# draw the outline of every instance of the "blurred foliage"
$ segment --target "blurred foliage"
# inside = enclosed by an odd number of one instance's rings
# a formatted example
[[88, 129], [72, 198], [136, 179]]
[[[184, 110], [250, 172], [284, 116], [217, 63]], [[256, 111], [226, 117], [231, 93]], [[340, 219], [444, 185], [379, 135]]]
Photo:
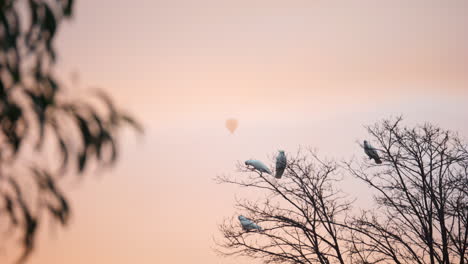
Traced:
[[[23, 262], [33, 249], [38, 228], [45, 217], [53, 219], [56, 224], [67, 225], [70, 218], [70, 207], [67, 197], [59, 188], [59, 180], [73, 169], [77, 169], [77, 174], [82, 175], [91, 164], [106, 166], [115, 163], [118, 154], [117, 133], [123, 126], [129, 125], [141, 131], [141, 126], [130, 116], [117, 109], [110, 97], [99, 90], [95, 97], [100, 103], [91, 104], [92, 100], [80, 101], [76, 99], [71, 100], [62, 94], [64, 86], [54, 74], [54, 66], [57, 58], [54, 46], [54, 40], [60, 24], [73, 15], [74, 0], [0, 0], [0, 228], [8, 228], [21, 237], [23, 252], [18, 261]], [[57, 164], [50, 164], [46, 167], [40, 159], [58, 154]], [[33, 157], [31, 163], [22, 157], [26, 154]]]

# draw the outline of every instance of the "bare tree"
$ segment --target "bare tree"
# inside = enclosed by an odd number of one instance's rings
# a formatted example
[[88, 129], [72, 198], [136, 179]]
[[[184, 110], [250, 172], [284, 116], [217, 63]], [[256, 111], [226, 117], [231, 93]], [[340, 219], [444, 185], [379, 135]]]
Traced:
[[[307, 155], [298, 154], [295, 158], [288, 158], [289, 162], [284, 178], [278, 181], [270, 176], [251, 171], [240, 165], [242, 177], [217, 177], [218, 182], [234, 184], [254, 190], [263, 191], [264, 198], [256, 201], [238, 200], [237, 207], [264, 228], [263, 232], [245, 232], [233, 221], [227, 221], [219, 227], [224, 239], [218, 243], [220, 253], [226, 255], [242, 255], [261, 259], [266, 263], [414, 263], [422, 264], [432, 263], [467, 263], [468, 183], [468, 148], [458, 135], [429, 124], [408, 128], [401, 124], [402, 118], [392, 120], [385, 120], [367, 128], [373, 144], [378, 151], [383, 164], [375, 164], [363, 157], [362, 162], [345, 162], [342, 166], [330, 161], [324, 162], [312, 152]], [[369, 210], [351, 209], [351, 202], [337, 188], [341, 176], [350, 174], [367, 184], [375, 195], [376, 208]]]
[[345, 230], [344, 225], [345, 216], [350, 211], [350, 205], [343, 193], [335, 189], [335, 183], [341, 179], [336, 175], [337, 165], [334, 161], [323, 161], [314, 152], [310, 151], [308, 156], [299, 152], [294, 158], [288, 157], [288, 165], [282, 180], [277, 180], [272, 176], [254, 171], [239, 165], [239, 169], [247, 175], [241, 179], [229, 177], [218, 177], [217, 181], [221, 183], [231, 183], [254, 190], [264, 191], [265, 197], [258, 201], [239, 200], [237, 204], [238, 208], [246, 212], [247, 216], [262, 226], [264, 230], [260, 232], [249, 232], [242, 230], [237, 223], [227, 222], [219, 227], [225, 239], [218, 244], [223, 248], [218, 251], [226, 255], [237, 254], [262, 259], [267, 263], [345, 263], [345, 242], [341, 239]]
[[375, 199], [380, 209], [361, 215], [351, 226], [359, 232], [353, 232], [352, 241], [356, 248], [367, 253], [367, 257], [359, 256], [364, 260], [371, 263], [392, 261], [396, 263], [458, 263], [462, 264], [467, 262], [468, 193], [468, 161], [467, 148], [458, 135], [430, 124], [408, 127], [401, 125], [402, 118], [387, 120], [367, 128], [378, 147], [383, 162], [382, 166], [363, 164], [357, 168], [354, 164], [347, 163], [350, 172], [369, 185], [376, 193]]

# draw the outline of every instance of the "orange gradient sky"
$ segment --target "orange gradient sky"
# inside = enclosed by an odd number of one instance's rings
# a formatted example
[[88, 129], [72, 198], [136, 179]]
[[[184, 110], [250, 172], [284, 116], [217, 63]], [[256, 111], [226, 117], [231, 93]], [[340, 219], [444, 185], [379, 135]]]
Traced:
[[[253, 158], [268, 161], [279, 148], [294, 153], [300, 146], [317, 148], [321, 154], [339, 159], [363, 155], [356, 142], [366, 136], [363, 126], [387, 117], [404, 114], [407, 124], [428, 121], [459, 132], [466, 138], [468, 131], [468, 15], [468, 1], [404, 0], [385, 1], [243, 0], [134, 0], [78, 0], [74, 19], [62, 27], [56, 44], [60, 53], [59, 73], [67, 79], [73, 71], [79, 72], [79, 90], [72, 93], [85, 93], [88, 87], [102, 87], [111, 93], [121, 107], [134, 113], [146, 126], [146, 134], [140, 138], [130, 133], [122, 134], [122, 157], [114, 169], [89, 177], [79, 184], [72, 180], [63, 187], [69, 191], [74, 211], [71, 225], [64, 229], [53, 227], [42, 230], [37, 249], [29, 264], [130, 263], [182, 263], [229, 264], [256, 263], [249, 260], [218, 257], [212, 250], [219, 223], [236, 213], [233, 207], [235, 195], [255, 196], [230, 186], [216, 185], [212, 179], [218, 174], [235, 173], [235, 162]], [[348, 179], [341, 186], [352, 195], [359, 195], [359, 204], [367, 204], [366, 187]], [[239, 127], [233, 136], [223, 126], [229, 117], [239, 118]], [[0, 260], [10, 257], [2, 252]]]

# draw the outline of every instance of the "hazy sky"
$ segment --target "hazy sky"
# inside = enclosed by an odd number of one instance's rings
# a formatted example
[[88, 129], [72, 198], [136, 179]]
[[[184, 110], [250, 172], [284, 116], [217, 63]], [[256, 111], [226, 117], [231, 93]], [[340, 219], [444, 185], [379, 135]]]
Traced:
[[[146, 126], [146, 135], [140, 139], [127, 132], [122, 135], [123, 153], [119, 164], [112, 170], [78, 184], [73, 181], [64, 188], [70, 190], [74, 212], [71, 226], [66, 229], [54, 228], [43, 230], [38, 248], [30, 264], [127, 263], [253, 263], [249, 261], [217, 257], [210, 248], [214, 246], [212, 238], [217, 235], [217, 224], [236, 213], [233, 207], [234, 195], [243, 195], [239, 189], [215, 184], [212, 179], [218, 174], [234, 173], [236, 162], [251, 158], [267, 160], [280, 148], [293, 153], [301, 146], [316, 147], [323, 155], [344, 158], [363, 154], [356, 142], [365, 138], [364, 125], [373, 123], [382, 118], [402, 114], [407, 117], [407, 124], [429, 121], [459, 132], [465, 137], [468, 133], [468, 33], [468, 1], [372, 1], [196, 0], [119, 0], [78, 0], [74, 20], [62, 27], [57, 43], [62, 76], [67, 79], [73, 71], [79, 72], [80, 95], [89, 87], [102, 87], [112, 94], [120, 106], [135, 113]], [[239, 118], [239, 129], [231, 136], [224, 126], [225, 120], [231, 117]], [[366, 186], [342, 186], [363, 196]]]

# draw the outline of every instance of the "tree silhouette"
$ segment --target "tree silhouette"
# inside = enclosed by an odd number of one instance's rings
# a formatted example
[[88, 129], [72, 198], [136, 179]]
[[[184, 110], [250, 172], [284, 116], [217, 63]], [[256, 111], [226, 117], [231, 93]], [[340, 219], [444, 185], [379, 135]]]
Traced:
[[[416, 263], [420, 264], [433, 263], [467, 263], [468, 191], [468, 148], [458, 135], [429, 124], [413, 127], [406, 127], [401, 124], [402, 118], [392, 120], [385, 120], [367, 129], [381, 157], [382, 164], [376, 164], [364, 157], [361, 162], [352, 160], [343, 164], [332, 161], [323, 161], [314, 152], [288, 157], [288, 165], [282, 180], [278, 180], [239, 165], [242, 177], [225, 176], [216, 178], [218, 182], [233, 184], [264, 194], [263, 198], [253, 201], [246, 199], [237, 199], [237, 206], [242, 213], [263, 227], [264, 232], [245, 232], [234, 217], [219, 226], [223, 239], [217, 242], [219, 252], [224, 255], [241, 255], [260, 259], [267, 263]], [[337, 188], [343, 175], [353, 175], [369, 186], [373, 192], [377, 207], [370, 210], [359, 210], [350, 206], [354, 203]]]
[[[0, 227], [10, 229], [13, 234], [19, 231], [24, 251], [17, 262], [23, 262], [33, 249], [37, 231], [43, 218], [47, 215], [62, 225], [66, 225], [70, 218], [70, 207], [66, 196], [59, 186], [59, 179], [73, 168], [81, 175], [92, 163], [105, 166], [113, 164], [118, 157], [117, 132], [127, 124], [141, 130], [137, 122], [128, 115], [118, 109], [104, 92], [96, 91], [93, 96], [98, 100], [89, 100], [81, 101], [67, 97], [63, 92], [64, 86], [54, 74], [54, 66], [57, 58], [54, 46], [54, 40], [59, 26], [73, 14], [73, 0], [0, 0]], [[55, 163], [45, 165], [41, 157], [56, 156]]]
[[383, 166], [367, 165], [356, 167], [348, 162], [347, 167], [352, 174], [366, 183], [377, 192], [375, 196], [379, 209], [364, 214], [354, 221], [353, 228], [359, 231], [352, 234], [353, 247], [365, 252], [369, 257], [360, 256], [363, 260], [372, 263], [380, 259], [397, 263], [467, 263], [468, 232], [468, 148], [458, 135], [430, 124], [426, 124], [412, 128], [401, 126], [401, 117], [394, 121], [386, 121], [368, 128], [369, 133], [377, 143], [380, 149]]

